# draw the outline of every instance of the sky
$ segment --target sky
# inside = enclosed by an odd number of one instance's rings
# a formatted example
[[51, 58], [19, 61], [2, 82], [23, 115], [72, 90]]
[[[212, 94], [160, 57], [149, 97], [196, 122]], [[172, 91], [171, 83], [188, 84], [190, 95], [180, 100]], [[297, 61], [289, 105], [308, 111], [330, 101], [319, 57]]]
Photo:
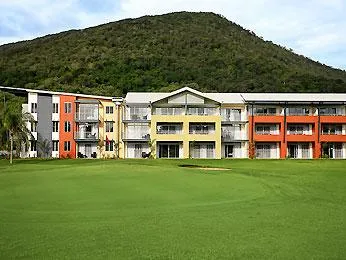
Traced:
[[295, 52], [333, 67], [346, 70], [346, 0], [144, 0], [19, 0], [0, 0], [0, 45], [17, 41], [31, 39], [42, 36], [72, 29], [79, 29], [128, 18], [134, 18], [146, 15], [154, 15], [180, 11], [211, 12], [219, 14], [249, 30], [254, 31], [258, 36], [291, 49]]

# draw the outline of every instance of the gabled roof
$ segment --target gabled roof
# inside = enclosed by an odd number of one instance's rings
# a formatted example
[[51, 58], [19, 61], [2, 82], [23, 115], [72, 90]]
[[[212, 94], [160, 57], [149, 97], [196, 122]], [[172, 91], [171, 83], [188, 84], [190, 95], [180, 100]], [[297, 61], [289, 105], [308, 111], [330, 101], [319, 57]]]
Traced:
[[177, 90], [168, 93], [158, 92], [128, 92], [125, 99], [127, 103], [154, 103], [164, 99], [167, 98], [171, 97], [184, 92], [189, 92], [194, 94], [211, 100], [215, 102], [220, 103], [220, 101], [216, 99], [212, 96], [207, 93], [204, 93], [188, 87], [184, 87]]
[[210, 99], [215, 102], [219, 103], [219, 101], [215, 100], [204, 93], [201, 92], [196, 90], [189, 87], [184, 87], [169, 93], [166, 93], [166, 95], [157, 99], [152, 101], [152, 103], [159, 101], [166, 98], [171, 97], [184, 92], [189, 92], [201, 97], [203, 97], [209, 99]]
[[188, 87], [184, 87], [169, 93], [159, 92], [128, 92], [125, 99], [126, 103], [133, 104], [139, 104], [143, 103], [147, 104], [156, 102], [169, 97], [176, 95], [185, 91], [191, 92], [192, 93], [209, 99], [214, 101], [218, 103], [235, 104], [243, 104], [244, 101], [240, 93], [204, 93]]

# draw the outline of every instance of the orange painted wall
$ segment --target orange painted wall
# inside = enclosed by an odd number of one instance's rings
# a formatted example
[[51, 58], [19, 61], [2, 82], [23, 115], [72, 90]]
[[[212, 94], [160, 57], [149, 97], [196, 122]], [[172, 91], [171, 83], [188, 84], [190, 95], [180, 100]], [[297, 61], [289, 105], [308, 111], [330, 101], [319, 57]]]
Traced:
[[[59, 157], [61, 158], [68, 157], [72, 158], [76, 158], [76, 143], [74, 139], [75, 125], [74, 114], [75, 116], [75, 101], [76, 97], [72, 96], [61, 95], [60, 98], [60, 115], [59, 136]], [[72, 106], [72, 108], [71, 113], [65, 113], [65, 108], [64, 103], [66, 102], [71, 102]], [[65, 133], [64, 128], [65, 121], [70, 121], [71, 123], [71, 132]], [[66, 141], [70, 141], [71, 145], [71, 151], [69, 152], [65, 152], [64, 149], [64, 142]]]
[[[319, 127], [318, 116], [286, 116], [286, 128], [283, 115], [277, 115], [275, 116], [249, 116], [249, 138], [250, 142], [278, 142], [280, 146], [280, 158], [285, 158], [287, 154], [287, 142], [308, 142], [312, 143], [313, 151], [313, 158], [319, 158], [321, 155], [321, 142], [346, 142], [346, 136], [340, 135], [323, 135], [318, 133], [321, 132], [321, 127]], [[280, 130], [279, 135], [257, 135], [255, 132], [255, 127], [256, 123], [279, 124]], [[312, 135], [287, 135], [287, 125], [290, 124], [312, 124]], [[320, 116], [320, 124], [325, 123], [346, 123], [346, 116]]]

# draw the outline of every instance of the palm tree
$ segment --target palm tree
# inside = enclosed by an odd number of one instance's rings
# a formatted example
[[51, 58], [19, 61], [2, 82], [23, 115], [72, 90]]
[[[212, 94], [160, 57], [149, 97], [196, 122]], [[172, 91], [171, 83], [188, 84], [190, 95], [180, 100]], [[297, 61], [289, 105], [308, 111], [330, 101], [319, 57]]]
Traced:
[[1, 138], [0, 138], [2, 146], [8, 146], [8, 141], [10, 146], [10, 163], [13, 163], [13, 149], [15, 144], [17, 152], [22, 150], [23, 148], [28, 149], [29, 143], [33, 138], [32, 134], [27, 127], [27, 122], [32, 122], [33, 118], [31, 114], [27, 112], [22, 112], [18, 107], [12, 106], [8, 106], [6, 107], [2, 107], [0, 112], [1, 116], [0, 121], [1, 121], [0, 126], [0, 132]]
[[38, 133], [38, 138], [37, 145], [39, 149], [42, 153], [42, 155], [44, 158], [48, 158], [50, 153], [51, 153], [51, 147], [50, 143], [47, 139], [43, 139], [41, 135], [39, 134]]

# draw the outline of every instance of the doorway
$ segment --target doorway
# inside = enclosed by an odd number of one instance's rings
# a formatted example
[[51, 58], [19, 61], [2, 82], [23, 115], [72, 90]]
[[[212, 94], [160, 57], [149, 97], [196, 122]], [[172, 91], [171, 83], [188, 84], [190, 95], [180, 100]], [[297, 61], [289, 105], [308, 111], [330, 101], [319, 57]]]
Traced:
[[234, 156], [234, 145], [225, 145], [225, 158], [233, 158]]
[[291, 158], [298, 158], [298, 145], [296, 144], [291, 144], [288, 146], [289, 156]]
[[85, 153], [87, 157], [87, 158], [91, 158], [92, 152], [91, 144], [85, 144]]
[[135, 144], [135, 148], [134, 157], [137, 158], [142, 158], [142, 144]]
[[179, 144], [159, 144], [159, 158], [179, 158]]

